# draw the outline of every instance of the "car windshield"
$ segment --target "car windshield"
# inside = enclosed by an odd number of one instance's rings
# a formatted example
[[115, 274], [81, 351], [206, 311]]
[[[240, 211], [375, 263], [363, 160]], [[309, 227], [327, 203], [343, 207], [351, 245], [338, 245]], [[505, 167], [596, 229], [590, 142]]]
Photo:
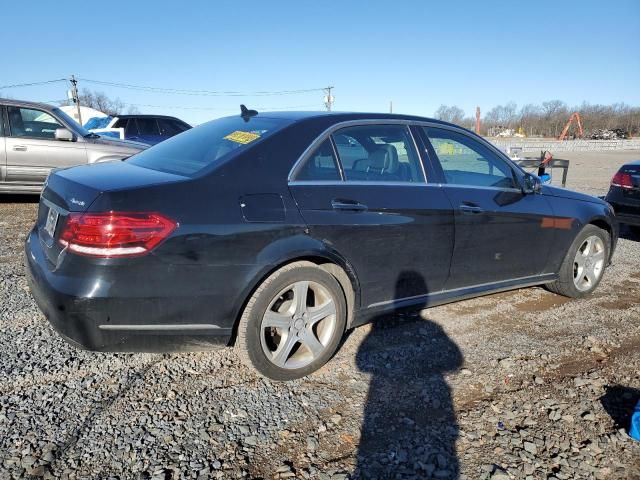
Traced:
[[59, 108], [55, 108], [52, 110], [55, 115], [63, 120], [66, 125], [70, 129], [75, 133], [80, 136], [85, 137], [93, 134], [88, 131], [72, 118]]
[[187, 176], [194, 176], [204, 169], [222, 161], [243, 151], [288, 125], [290, 121], [282, 119], [264, 118], [253, 117], [246, 120], [239, 116], [218, 119], [189, 130], [171, 138], [149, 149], [130, 157], [127, 161], [136, 165], [156, 170]]
[[103, 117], [92, 117], [84, 124], [84, 128], [88, 130], [102, 128], [106, 128], [114, 117], [108, 116]]

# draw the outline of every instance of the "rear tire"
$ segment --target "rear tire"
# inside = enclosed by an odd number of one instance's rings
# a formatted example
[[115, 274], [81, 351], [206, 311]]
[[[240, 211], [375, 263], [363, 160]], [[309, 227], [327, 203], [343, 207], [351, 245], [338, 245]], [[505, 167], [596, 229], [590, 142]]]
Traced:
[[345, 330], [347, 309], [344, 292], [335, 277], [312, 263], [304, 261], [292, 263], [276, 271], [263, 281], [248, 301], [239, 323], [236, 344], [236, 349], [243, 362], [255, 368], [260, 374], [273, 380], [284, 381], [300, 378], [313, 372], [325, 364], [335, 352]]
[[608, 265], [611, 242], [608, 232], [590, 223], [581, 230], [568, 250], [559, 271], [559, 279], [547, 285], [548, 290], [567, 297], [576, 298], [584, 297], [592, 293], [599, 284]]

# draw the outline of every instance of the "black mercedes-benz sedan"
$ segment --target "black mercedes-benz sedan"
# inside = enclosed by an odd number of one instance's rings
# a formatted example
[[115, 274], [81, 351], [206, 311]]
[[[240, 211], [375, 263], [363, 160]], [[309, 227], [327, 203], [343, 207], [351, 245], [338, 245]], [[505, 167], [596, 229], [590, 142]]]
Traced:
[[26, 264], [32, 292], [41, 310], [60, 334], [76, 345], [98, 351], [166, 351], [203, 350], [217, 344], [234, 345], [241, 357], [268, 378], [286, 380], [308, 375], [330, 359], [345, 331], [388, 313], [532, 285], [547, 285], [553, 292], [572, 297], [586, 296], [598, 286], [615, 248], [618, 232], [611, 206], [598, 198], [542, 184], [484, 139], [452, 124], [414, 116], [352, 113], [259, 113], [243, 109], [241, 115], [216, 120], [183, 133], [126, 160], [57, 170], [50, 175], [41, 197], [37, 222], [26, 240]]
[[623, 165], [612, 178], [610, 187], [605, 200], [611, 204], [615, 211], [617, 220], [621, 223], [627, 224], [635, 232], [640, 233], [640, 159]]

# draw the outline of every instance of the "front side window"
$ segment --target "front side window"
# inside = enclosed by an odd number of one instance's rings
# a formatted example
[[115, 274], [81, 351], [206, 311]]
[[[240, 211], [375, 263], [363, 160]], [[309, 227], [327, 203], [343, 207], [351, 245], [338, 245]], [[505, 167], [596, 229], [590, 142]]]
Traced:
[[130, 118], [127, 122], [125, 128], [125, 137], [129, 138], [130, 137], [134, 137], [139, 135], [138, 127], [135, 118]]
[[55, 139], [55, 130], [62, 127], [55, 118], [48, 113], [40, 110], [8, 106], [8, 115], [11, 134], [14, 137], [36, 138], [47, 139]]
[[435, 151], [444, 172], [445, 179], [447, 184], [464, 185], [486, 187], [509, 188], [518, 188], [514, 179], [513, 172], [509, 165], [488, 147], [468, 136], [452, 130], [429, 127], [423, 127]]
[[297, 170], [295, 176], [295, 181], [323, 181], [340, 180], [340, 176], [337, 163], [331, 143], [328, 138], [311, 154]]
[[180, 175], [193, 176], [255, 145], [290, 124], [290, 120], [254, 117], [246, 120], [238, 116], [218, 119], [187, 131], [180, 135], [175, 136], [135, 155], [126, 160], [132, 164], [152, 169]]
[[[129, 119], [127, 118], [119, 118], [114, 124], [112, 128], [124, 128], [126, 129]], [[132, 121], [135, 123], [135, 120]]]
[[418, 156], [408, 129], [405, 125], [369, 125], [364, 126], [349, 127], [339, 130], [333, 135], [340, 160], [342, 164], [346, 181], [401, 182], [425, 182]]
[[187, 130], [186, 126], [175, 121], [168, 119], [162, 118], [158, 118], [158, 124], [160, 131], [160, 135], [168, 137], [171, 137], [180, 133]]

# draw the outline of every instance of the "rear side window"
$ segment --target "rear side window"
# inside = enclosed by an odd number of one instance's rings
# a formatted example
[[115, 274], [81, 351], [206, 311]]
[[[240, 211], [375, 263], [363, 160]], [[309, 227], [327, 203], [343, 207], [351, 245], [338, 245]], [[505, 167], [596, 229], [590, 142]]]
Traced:
[[435, 151], [444, 172], [446, 183], [451, 184], [486, 187], [509, 188], [518, 188], [513, 176], [513, 171], [507, 162], [486, 146], [468, 136], [461, 133], [445, 129], [426, 127], [424, 129]]
[[140, 136], [141, 135], [148, 135], [155, 136], [159, 135], [158, 125], [155, 118], [136, 118], [137, 123]]
[[245, 150], [250, 148], [288, 125], [290, 121], [282, 119], [252, 117], [247, 122], [239, 116], [218, 119], [189, 130], [180, 135], [171, 138], [131, 157], [126, 161], [139, 166], [175, 174], [189, 176], [194, 176], [205, 169], [232, 157]]
[[4, 134], [4, 107], [0, 105], [0, 137], [6, 136]]
[[312, 153], [298, 169], [295, 176], [295, 181], [321, 181], [340, 180], [340, 176], [333, 148], [329, 139], [327, 139]]
[[407, 126], [401, 125], [368, 125], [364, 126], [348, 127], [335, 132], [334, 137], [339, 157], [342, 164], [346, 181], [391, 182], [425, 182], [424, 176], [418, 156]]

